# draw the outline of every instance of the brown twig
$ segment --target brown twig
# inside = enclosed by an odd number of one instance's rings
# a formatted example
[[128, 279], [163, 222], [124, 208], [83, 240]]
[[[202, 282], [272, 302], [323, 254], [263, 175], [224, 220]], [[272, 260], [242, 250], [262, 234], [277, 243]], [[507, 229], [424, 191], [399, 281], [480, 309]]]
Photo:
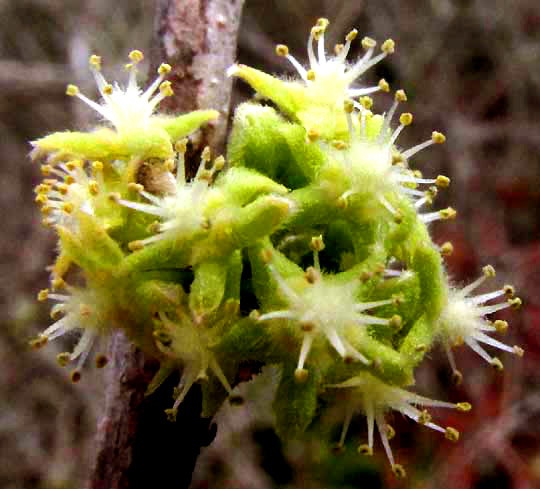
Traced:
[[[146, 387], [156, 369], [156, 364], [134, 349], [123, 335], [119, 334], [113, 338], [111, 350], [112, 364], [108, 380], [104, 413], [98, 427], [96, 460], [89, 484], [90, 489], [135, 489], [141, 487], [163, 487], [174, 481], [175, 488], [188, 487], [195, 462], [201, 447], [209, 443], [213, 435], [208, 429], [208, 422], [200, 419], [201, 400], [199, 391], [192, 389], [180, 408], [176, 424], [166, 421], [163, 411], [171, 406], [172, 384], [176, 379], [170, 379], [148, 398], [143, 397]], [[177, 113], [198, 109], [215, 108], [222, 116], [214, 125], [203, 132], [203, 142], [210, 145], [214, 151], [221, 151], [224, 147], [230, 99], [231, 82], [225, 75], [226, 68], [234, 62], [237, 35], [243, 0], [159, 0], [157, 10], [155, 40], [152, 58], [155, 67], [163, 60], [174, 66], [170, 79], [175, 95], [167, 100], [166, 111]]]
[[235, 60], [236, 52], [237, 34], [244, 0], [159, 0], [158, 5], [158, 15], [156, 19], [156, 32], [153, 57], [156, 65], [164, 60], [174, 68], [169, 78], [176, 95], [163, 102], [166, 109], [173, 112], [186, 112], [191, 110], [211, 108], [220, 111], [221, 118], [204, 131], [204, 144], [209, 144], [214, 151], [219, 152], [223, 150], [228, 118], [232, 80], [226, 76], [226, 70]]

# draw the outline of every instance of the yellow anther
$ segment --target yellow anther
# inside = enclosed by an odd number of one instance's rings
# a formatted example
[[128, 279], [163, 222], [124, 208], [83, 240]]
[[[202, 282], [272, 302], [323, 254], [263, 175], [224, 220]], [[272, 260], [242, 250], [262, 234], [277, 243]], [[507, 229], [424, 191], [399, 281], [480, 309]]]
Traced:
[[469, 402], [461, 402], [456, 404], [456, 409], [459, 411], [463, 412], [467, 412], [471, 410], [472, 406]]
[[34, 192], [39, 195], [40, 194], [44, 194], [48, 193], [51, 189], [51, 185], [50, 185], [46, 183], [42, 183], [34, 187]]
[[352, 113], [354, 109], [354, 105], [352, 101], [350, 100], [345, 100], [343, 106], [346, 113]]
[[309, 374], [307, 370], [303, 368], [297, 368], [294, 373], [294, 377], [296, 382], [299, 383], [304, 383], [308, 380]]
[[92, 169], [94, 173], [103, 171], [103, 163], [100, 161], [95, 161], [93, 162], [92, 163]]
[[494, 267], [490, 265], [487, 265], [483, 267], [482, 272], [483, 270], [483, 275], [488, 278], [493, 278], [497, 275], [496, 274]]
[[188, 140], [187, 138], [184, 138], [176, 142], [174, 147], [176, 152], [183, 154], [185, 154], [187, 150], [187, 146]]
[[426, 410], [423, 410], [420, 414], [418, 418], [418, 423], [424, 425], [425, 425], [430, 422], [431, 422], [432, 418], [431, 414]]
[[522, 305], [522, 300], [518, 297], [510, 299], [509, 298], [508, 302], [513, 309], [519, 309]]
[[141, 249], [145, 246], [144, 245], [140, 240], [134, 240], [136, 241], [131, 241], [128, 245], [128, 249], [131, 251], [136, 251]]
[[513, 348], [513, 353], [520, 357], [523, 357], [524, 353], [524, 349], [516, 345], [514, 345]]
[[436, 186], [443, 188], [444, 188], [448, 187], [450, 183], [450, 179], [446, 176], [442, 175], [438, 175], [435, 182]]
[[445, 431], [445, 437], [449, 440], [453, 442], [457, 442], [459, 440], [460, 434], [455, 428], [451, 427], [447, 427]]
[[113, 92], [113, 86], [110, 84], [106, 84], [103, 88], [103, 93], [106, 95], [111, 95]]
[[322, 29], [326, 29], [330, 22], [329, 21], [327, 18], [319, 18], [317, 21], [316, 25], [322, 28]]
[[279, 44], [277, 45], [276, 46], [275, 51], [278, 56], [285, 57], [289, 55], [289, 47], [283, 44]]
[[323, 30], [320, 26], [314, 26], [311, 30], [311, 34], [312, 36], [315, 40], [319, 40], [321, 36], [324, 32], [324, 28]]
[[460, 371], [456, 370], [455, 369], [452, 373], [452, 383], [457, 386], [458, 386], [462, 383], [463, 377]]
[[64, 179], [64, 181], [67, 185], [71, 185], [71, 184], [75, 183], [75, 178], [71, 175], [66, 175]]
[[313, 142], [320, 138], [320, 132], [315, 128], [310, 128], [307, 132], [307, 137], [310, 142]]
[[147, 227], [148, 232], [154, 234], [160, 232], [161, 226], [162, 225], [158, 222], [160, 221], [155, 221], [150, 224]]
[[107, 356], [103, 354], [100, 354], [96, 356], [95, 361], [96, 368], [100, 369], [105, 367], [106, 366], [108, 362], [108, 358]]
[[67, 285], [65, 281], [61, 278], [59, 277], [55, 277], [51, 282], [51, 283], [53, 290], [57, 290], [64, 289]]
[[435, 131], [433, 131], [432, 134], [432, 141], [436, 144], [441, 144], [445, 142], [447, 140], [446, 139], [445, 135], [439, 132]]
[[411, 124], [413, 120], [413, 115], [410, 113], [402, 113], [399, 118], [400, 124], [404, 125], [402, 126], [407, 126]]
[[314, 81], [316, 77], [315, 71], [311, 69], [309, 71], [308, 69], [306, 76], [307, 80], [312, 81]]
[[78, 93], [79, 95], [79, 89], [76, 85], [72, 84], [68, 84], [66, 88], [66, 95], [71, 96], [76, 96]]
[[313, 267], [308, 267], [305, 272], [304, 275], [305, 278], [308, 283], [313, 284], [320, 280], [320, 272]]
[[385, 428], [387, 437], [388, 440], [392, 440], [395, 436], [396, 433], [394, 428], [389, 424], [386, 424]]
[[398, 151], [394, 151], [392, 154], [392, 165], [395, 165], [404, 161], [402, 154]]
[[49, 215], [52, 211], [53, 209], [54, 208], [48, 205], [45, 205], [40, 209], [42, 214], [45, 216]]
[[137, 193], [142, 191], [143, 189], [144, 191], [144, 186], [140, 184], [134, 182], [130, 182], [127, 186], [129, 191], [137, 192]]
[[57, 362], [61, 367], [65, 367], [70, 361], [70, 354], [67, 352], [61, 352], [63, 353], [59, 353], [56, 357]]
[[43, 176], [49, 176], [51, 172], [52, 168], [52, 166], [50, 165], [42, 165], [40, 168]]
[[407, 101], [407, 96], [404, 90], [402, 89], [400, 89], [395, 92], [395, 100], [399, 102], [403, 102]]
[[366, 50], [370, 49], [375, 47], [377, 43], [376, 42], [374, 39], [366, 36], [362, 39], [361, 44], [363, 49]]
[[503, 290], [506, 296], [510, 298], [514, 297], [515, 293], [515, 289], [512, 285], [506, 284], [503, 286]]
[[335, 55], [338, 55], [343, 51], [344, 45], [339, 43], [334, 46], [334, 51]]
[[360, 445], [359, 445], [357, 450], [359, 454], [368, 456], [372, 456], [373, 454], [373, 449], [367, 444], [362, 444]]
[[56, 321], [63, 313], [63, 311], [58, 309], [52, 309], [50, 312], [50, 318]]
[[401, 316], [396, 314], [391, 317], [389, 321], [389, 326], [397, 330], [401, 329], [402, 325], [402, 320]]
[[311, 332], [315, 330], [316, 328], [316, 324], [312, 322], [308, 321], [304, 321], [300, 322], [300, 329], [304, 332]]
[[358, 33], [359, 32], [355, 29], [352, 29], [346, 36], [346, 38], [345, 38], [347, 42], [352, 42], [357, 37]]
[[395, 42], [391, 39], [386, 39], [381, 46], [381, 51], [387, 54], [391, 54], [394, 53], [395, 49]]
[[63, 183], [60, 183], [56, 185], [57, 189], [61, 194], [65, 195], [67, 194], [69, 189], [68, 185], [67, 185]]
[[38, 194], [34, 200], [35, 200], [35, 202], [41, 205], [43, 205], [47, 203], [48, 202], [48, 198], [45, 194], [41, 193], [42, 194]]
[[170, 96], [174, 95], [174, 92], [171, 86], [171, 82], [169, 81], [165, 81], [160, 84], [159, 89], [162, 94], [166, 96]]
[[101, 56], [99, 56], [94, 54], [89, 57], [89, 63], [90, 67], [98, 71], [101, 69]]
[[41, 302], [47, 300], [48, 298], [49, 293], [49, 289], [43, 289], [37, 293], [37, 300]]
[[203, 150], [201, 156], [201, 160], [205, 163], [209, 162], [211, 159], [211, 151], [209, 146], [206, 146]]
[[42, 334], [41, 334], [36, 338], [34, 339], [29, 342], [29, 346], [33, 349], [37, 349], [41, 348], [46, 345], [48, 341], [48, 337]]
[[112, 192], [107, 195], [108, 200], [112, 202], [117, 203], [121, 200], [121, 194], [117, 192]]
[[65, 213], [70, 214], [74, 211], [74, 207], [73, 203], [69, 202], [67, 202], [62, 205], [62, 209]]
[[142, 52], [138, 50], [134, 50], [130, 52], [128, 56], [131, 61], [135, 64], [136, 64], [143, 60], [144, 58], [144, 56]]
[[98, 183], [94, 180], [90, 180], [88, 184], [89, 193], [94, 196], [98, 195], [99, 191], [99, 187]]
[[456, 210], [451, 207], [449, 207], [440, 211], [439, 212], [439, 213], [442, 219], [446, 220], [449, 219], [453, 219], [455, 218], [457, 214]]
[[501, 320], [498, 320], [494, 321], [493, 325], [498, 333], [503, 333], [503, 334], [507, 332], [509, 326], [507, 321]]
[[323, 235], [318, 235], [320, 236], [316, 236], [312, 237], [310, 245], [311, 249], [314, 251], [320, 252], [320, 251], [324, 250], [325, 246], [322, 236]]
[[491, 364], [494, 369], [498, 371], [502, 371], [504, 368], [504, 367], [501, 361], [497, 357], [493, 357], [491, 361]]
[[338, 208], [344, 210], [348, 208], [348, 200], [347, 196], [340, 196], [337, 200], [336, 204]]
[[168, 409], [165, 409], [164, 412], [166, 415], [168, 421], [173, 423], [176, 422], [177, 415], [178, 411], [178, 409], [172, 408]]
[[441, 254], [444, 256], [449, 256], [453, 253], [454, 249], [454, 248], [451, 242], [445, 242], [441, 247]]
[[384, 79], [379, 80], [378, 85], [379, 89], [384, 92], [388, 92], [390, 91], [390, 87], [388, 82], [383, 78]]
[[273, 253], [272, 252], [270, 249], [265, 249], [261, 251], [261, 259], [262, 259], [264, 263], [268, 265], [272, 260]]
[[368, 110], [372, 108], [373, 104], [373, 100], [371, 97], [367, 96], [362, 96], [359, 100], [359, 101], [363, 108], [367, 109]]
[[463, 336], [460, 335], [456, 337], [454, 341], [454, 347], [458, 347], [463, 345], [464, 344], [464, 340]]
[[158, 74], [162, 76], [163, 76], [171, 72], [172, 68], [171, 65], [170, 65], [166, 63], [163, 63], [159, 66], [158, 70]]
[[66, 167], [69, 171], [73, 171], [77, 168], [78, 168], [82, 167], [83, 163], [81, 160], [73, 160], [66, 163]]
[[402, 479], [406, 477], [406, 471], [402, 465], [400, 464], [393, 464], [391, 469], [394, 476], [398, 479]]
[[81, 377], [81, 372], [78, 370], [74, 370], [71, 374], [71, 380], [73, 383], [77, 383], [80, 381]]
[[343, 150], [347, 149], [348, 146], [346, 142], [341, 140], [333, 140], [331, 143], [334, 148], [339, 150]]
[[225, 165], [225, 159], [223, 155], [219, 155], [214, 161], [214, 163], [213, 167], [215, 171], [219, 171], [223, 169]]
[[47, 184], [41, 183], [34, 188], [34, 190], [37, 194], [41, 194], [48, 193], [51, 189], [52, 188], [48, 185]]

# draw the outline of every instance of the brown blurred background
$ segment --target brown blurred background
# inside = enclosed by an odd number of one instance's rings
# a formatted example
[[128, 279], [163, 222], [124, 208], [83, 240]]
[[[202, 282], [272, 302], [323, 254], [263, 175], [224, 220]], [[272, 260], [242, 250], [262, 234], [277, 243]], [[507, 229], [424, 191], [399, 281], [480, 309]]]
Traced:
[[[513, 283], [525, 303], [520, 313], [499, 314], [512, 324], [504, 342], [525, 347], [524, 359], [500, 355], [506, 366], [504, 374], [496, 374], [473, 353], [459, 350], [457, 358], [466, 379], [460, 388], [451, 387], [449, 366], [440, 351], [434, 351], [418, 375], [418, 391], [434, 398], [472, 401], [473, 412], [458, 416], [436, 411], [437, 422], [456, 425], [464, 435], [456, 446], [406, 420], [394, 419], [398, 434], [392, 443], [397, 459], [405, 465], [410, 476], [398, 487], [439, 488], [540, 488], [540, 174], [540, 4], [534, 0], [282, 1], [247, 0], [240, 36], [239, 61], [272, 72], [293, 72], [284, 60], [273, 55], [275, 43], [286, 43], [297, 58], [304, 59], [309, 29], [320, 15], [330, 18], [328, 49], [352, 28], [380, 40], [391, 36], [397, 43], [397, 53], [373, 68], [364, 82], [386, 78], [394, 89], [404, 88], [410, 98], [406, 108], [415, 114], [415, 123], [400, 136], [399, 144], [407, 148], [427, 138], [434, 128], [447, 134], [448, 144], [421, 152], [413, 161], [427, 175], [447, 174], [453, 184], [437, 198], [436, 208], [450, 204], [458, 210], [458, 220], [433, 227], [436, 241], [452, 240], [456, 251], [448, 260], [448, 269], [458, 283], [475, 279], [486, 262], [497, 268], [497, 284]], [[154, 1], [110, 1], [0, 0], [0, 206], [3, 232], [0, 243], [0, 489], [65, 489], [82, 487], [91, 460], [93, 434], [101, 406], [101, 374], [89, 368], [80, 384], [74, 387], [54, 359], [66, 347], [56, 343], [39, 352], [28, 352], [27, 340], [48, 324], [47, 309], [36, 304], [34, 294], [48, 283], [45, 268], [55, 255], [53, 234], [41, 227], [31, 188], [39, 182], [39, 167], [28, 160], [29, 141], [56, 130], [89, 128], [96, 121], [89, 109], [64, 95], [66, 82], [77, 83], [85, 94], [96, 96], [87, 64], [88, 55], [96, 51], [104, 57], [104, 73], [111, 79], [123, 80], [121, 67], [130, 49], [148, 51], [152, 37]], [[249, 402], [239, 410], [226, 409], [219, 415], [217, 440], [200, 456], [191, 489], [374, 488], [398, 486], [389, 476], [382, 448], [378, 443], [372, 463], [356, 454], [352, 443], [343, 457], [326, 454], [316, 443], [282, 446], [272, 432], [268, 401], [275, 372], [268, 368], [258, 382], [241, 386]], [[366, 436], [363, 418], [351, 427], [349, 438], [358, 443]], [[382, 113], [391, 103], [391, 95], [375, 95], [375, 109]], [[252, 95], [247, 86], [237, 83], [236, 102]]]

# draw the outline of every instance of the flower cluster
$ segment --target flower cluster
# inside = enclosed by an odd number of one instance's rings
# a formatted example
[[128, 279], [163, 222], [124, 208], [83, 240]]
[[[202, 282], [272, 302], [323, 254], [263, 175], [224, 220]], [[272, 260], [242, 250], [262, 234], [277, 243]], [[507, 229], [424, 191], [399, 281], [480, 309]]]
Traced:
[[[245, 80], [262, 97], [237, 107], [225, 156], [212, 157], [209, 147], [199, 151], [189, 135], [219, 116], [215, 110], [202, 110], [178, 116], [156, 114], [160, 101], [174, 95], [169, 64], [160, 65], [157, 78], [144, 90], [137, 85], [136, 75], [142, 52], [130, 53], [128, 85], [110, 84], [101, 73], [101, 57], [91, 56], [90, 66], [102, 100], [98, 103], [83, 95], [75, 85], [68, 85], [67, 94], [81, 100], [101, 116], [98, 127], [89, 132], [59, 132], [33, 142], [32, 158], [43, 160], [44, 181], [35, 189], [45, 224], [57, 231], [59, 255], [52, 269], [51, 288], [41, 291], [38, 298], [56, 301], [50, 313], [56, 321], [32, 342], [36, 347], [76, 329], [82, 334], [72, 353], [60, 354], [59, 362], [77, 361], [72, 380], [79, 380], [84, 362], [97, 343], [119, 328], [141, 349], [159, 360], [161, 368], [147, 390], [153, 393], [174, 370], [183, 370], [173, 406], [165, 412], [173, 423], [180, 404], [195, 381], [203, 384], [204, 416], [213, 416], [224, 400], [235, 401], [234, 388], [244, 361], [279, 365], [281, 377], [274, 402], [277, 432], [285, 438], [299, 438], [309, 428], [316, 427], [322, 412], [333, 405], [345, 406], [345, 420], [338, 445], [344, 448], [352, 417], [357, 413], [367, 418], [368, 443], [359, 447], [359, 453], [373, 454], [375, 424], [395, 476], [405, 476], [405, 469], [395, 461], [389, 442], [393, 433], [384, 416], [394, 410], [456, 441], [460, 433], [432, 421], [426, 407], [470, 410], [470, 404], [433, 400], [408, 390], [415, 382], [415, 370], [429, 350], [439, 345], [447, 352], [456, 382], [462, 379], [450, 348], [464, 343], [499, 370], [503, 363], [488, 353], [481, 344], [521, 356], [523, 349], [496, 341], [491, 334], [504, 331], [508, 324], [491, 316], [501, 309], [521, 305], [511, 286], [476, 295], [477, 288], [496, 272], [488, 265], [481, 278], [462, 288], [453, 285], [442, 262], [452, 250], [452, 244], [435, 245], [427, 227], [434, 220], [455, 218], [455, 209], [424, 210], [451, 181], [445, 176], [424, 177], [411, 162], [419, 151], [445, 142], [445, 135], [435, 130], [428, 140], [406, 150], [396, 145], [400, 132], [412, 123], [412, 113], [395, 114], [408, 97], [398, 89], [386, 114], [375, 114], [370, 93], [391, 91], [385, 79], [370, 87], [357, 86], [357, 80], [370, 68], [395, 51], [395, 43], [388, 38], [376, 55], [376, 42], [366, 36], [361, 42], [364, 53], [355, 63], [346, 62], [357, 31], [353, 29], [329, 56], [325, 44], [326, 19], [319, 19], [308, 37], [307, 68], [282, 45], [276, 47], [277, 54], [286, 58], [298, 73], [299, 80], [284, 80], [243, 65], [233, 65], [227, 73]], [[194, 156], [200, 162], [194, 178], [187, 178], [186, 165]], [[103, 367], [107, 358], [99, 353], [95, 364]]]

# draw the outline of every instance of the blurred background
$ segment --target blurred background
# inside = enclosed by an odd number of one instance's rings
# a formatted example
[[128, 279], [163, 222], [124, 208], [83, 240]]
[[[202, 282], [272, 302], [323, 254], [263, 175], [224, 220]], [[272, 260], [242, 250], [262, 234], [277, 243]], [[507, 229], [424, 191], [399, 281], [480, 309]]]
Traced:
[[[437, 209], [450, 204], [459, 211], [457, 220], [433, 226], [435, 242], [453, 241], [455, 251], [446, 263], [457, 284], [476, 279], [483, 265], [490, 263], [497, 269], [497, 284], [513, 283], [525, 303], [521, 311], [498, 314], [512, 325], [503, 342], [522, 345], [526, 352], [524, 359], [501, 355], [506, 370], [499, 375], [474, 354], [461, 348], [455, 355], [465, 378], [461, 387], [452, 386], [446, 357], [434, 350], [418, 373], [417, 391], [434, 398], [454, 401], [469, 400], [474, 408], [468, 415], [432, 411], [438, 424], [457, 426], [463, 437], [457, 445], [396, 415], [392, 423], [398, 434], [391, 443], [397, 460], [407, 468], [408, 478], [398, 483], [391, 478], [381, 445], [376, 441], [376, 455], [370, 459], [356, 454], [356, 446], [365, 440], [365, 420], [360, 417], [351, 425], [346, 452], [338, 456], [315, 441], [283, 446], [273, 432], [269, 403], [278, 373], [267, 367], [257, 379], [240, 387], [248, 402], [241, 408], [226, 407], [217, 415], [218, 434], [213, 444], [201, 452], [191, 489], [337, 489], [399, 487], [422, 488], [522, 489], [540, 487], [540, 4], [534, 0], [388, 0], [380, 1], [342, 0], [247, 0], [240, 34], [239, 61], [270, 72], [294, 74], [286, 61], [273, 55], [275, 43], [286, 43], [297, 58], [303, 60], [309, 30], [319, 16], [329, 17], [328, 50], [354, 26], [363, 34], [382, 40], [392, 36], [397, 45], [396, 53], [372, 69], [362, 81], [368, 85], [382, 77], [409, 95], [407, 107], [416, 117], [398, 141], [405, 148], [427, 139], [434, 129], [447, 134], [447, 144], [421, 152], [413, 161], [426, 175], [448, 174], [453, 184], [437, 198]], [[74, 387], [54, 359], [66, 347], [57, 341], [36, 353], [28, 349], [26, 341], [49, 324], [47, 307], [36, 304], [35, 294], [48, 283], [45, 267], [54, 259], [54, 236], [41, 225], [32, 190], [40, 180], [39, 167], [28, 160], [29, 141], [56, 130], [90, 128], [95, 121], [89, 109], [64, 95], [66, 82], [77, 83], [83, 92], [94, 97], [96, 92], [87, 67], [88, 56], [95, 51], [104, 57], [104, 73], [111, 79], [124, 79], [121, 68], [130, 49], [150, 50], [155, 2], [148, 0], [90, 1], [0, 0], [0, 214], [3, 233], [0, 245], [0, 489], [65, 489], [83, 487], [93, 454], [92, 442], [101, 407], [102, 374], [89, 367], [80, 383]], [[382, 113], [391, 105], [391, 94], [375, 95], [375, 110]], [[235, 104], [252, 95], [247, 86], [236, 83]], [[340, 420], [335, 419], [335, 441], [339, 438]]]

